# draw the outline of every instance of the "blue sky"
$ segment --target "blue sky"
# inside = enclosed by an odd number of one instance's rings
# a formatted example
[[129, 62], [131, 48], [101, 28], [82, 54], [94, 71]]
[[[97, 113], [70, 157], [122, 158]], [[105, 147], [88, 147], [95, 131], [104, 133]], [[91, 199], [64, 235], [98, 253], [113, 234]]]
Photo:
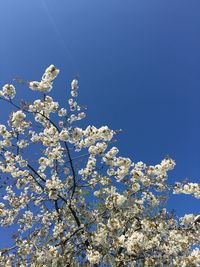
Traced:
[[[107, 125], [114, 129], [123, 129], [123, 133], [118, 136], [118, 146], [123, 156], [128, 156], [134, 161], [141, 160], [149, 164], [157, 164], [165, 155], [169, 155], [177, 161], [176, 169], [170, 173], [170, 182], [187, 177], [194, 181], [199, 181], [200, 173], [200, 104], [200, 19], [199, 14], [200, 2], [196, 0], [136, 0], [103, 0], [99, 1], [91, 0], [41, 0], [31, 1], [23, 0], [17, 1], [7, 0], [0, 2], [0, 86], [18, 76], [26, 80], [39, 79], [49, 64], [54, 64], [62, 70], [55, 83], [53, 95], [64, 104], [68, 97], [70, 80], [76, 75], [80, 76], [79, 102], [88, 106], [86, 124]], [[169, 203], [169, 208], [175, 208], [180, 216], [184, 213], [199, 213], [198, 202], [187, 196], [183, 197], [174, 196]], [[24, 87], [19, 87], [19, 98], [30, 98], [30, 90]], [[4, 120], [7, 108], [4, 104], [0, 110], [0, 116]]]

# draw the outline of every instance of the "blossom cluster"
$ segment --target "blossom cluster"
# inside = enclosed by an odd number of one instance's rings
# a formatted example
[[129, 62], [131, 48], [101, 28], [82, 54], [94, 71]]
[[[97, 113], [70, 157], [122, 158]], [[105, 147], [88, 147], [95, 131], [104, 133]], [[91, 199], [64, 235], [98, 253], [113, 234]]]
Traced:
[[54, 65], [50, 65], [45, 71], [40, 82], [36, 81], [31, 81], [29, 84], [29, 88], [33, 90], [44, 92], [50, 92], [52, 89], [53, 81], [57, 76], [59, 72], [59, 71]]
[[200, 199], [200, 184], [196, 183], [187, 183], [183, 184], [179, 183], [176, 183], [174, 190], [174, 193], [177, 194], [181, 194], [181, 193], [185, 194], [189, 194], [194, 195], [195, 198]]

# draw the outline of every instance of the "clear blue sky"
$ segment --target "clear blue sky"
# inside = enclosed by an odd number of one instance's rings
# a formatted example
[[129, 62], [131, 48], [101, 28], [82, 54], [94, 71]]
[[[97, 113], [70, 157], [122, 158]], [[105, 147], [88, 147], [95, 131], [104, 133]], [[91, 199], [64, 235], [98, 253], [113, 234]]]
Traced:
[[[39, 79], [46, 67], [50, 64], [54, 64], [62, 70], [55, 83], [53, 95], [64, 104], [64, 100], [69, 96], [69, 86], [70, 80], [79, 73], [80, 79], [79, 102], [88, 106], [88, 115], [86, 123], [99, 125], [106, 124], [115, 129], [123, 128], [124, 132], [118, 136], [121, 155], [130, 157], [134, 161], [141, 160], [149, 164], [157, 164], [165, 155], [169, 155], [177, 161], [176, 170], [170, 173], [170, 182], [187, 177], [194, 181], [199, 181], [200, 175], [200, 32], [200, 2], [196, 0], [101, 0], [41, 0], [31, 1], [23, 0], [17, 1], [7, 0], [0, 3], [0, 85], [12, 81], [13, 77], [17, 75], [26, 80]], [[193, 201], [191, 197], [174, 197], [170, 202], [170, 208], [177, 208], [178, 214], [199, 212], [198, 201]], [[28, 98], [31, 92], [22, 86], [19, 95], [24, 98]], [[6, 106], [1, 106], [0, 115], [4, 119]]]

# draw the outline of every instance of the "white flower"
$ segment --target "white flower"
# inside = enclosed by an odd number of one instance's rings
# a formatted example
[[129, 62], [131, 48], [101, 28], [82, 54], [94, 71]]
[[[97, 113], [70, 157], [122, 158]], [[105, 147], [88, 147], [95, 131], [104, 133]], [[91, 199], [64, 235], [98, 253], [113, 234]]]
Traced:
[[102, 126], [99, 130], [99, 134], [101, 138], [105, 141], [110, 141], [112, 138], [114, 134], [115, 133], [106, 126]]
[[67, 112], [66, 109], [62, 108], [58, 111], [58, 114], [60, 117], [65, 116]]
[[65, 141], [67, 141], [69, 138], [69, 134], [67, 130], [68, 129], [63, 129], [59, 134], [59, 136], [60, 140]]
[[40, 85], [40, 82], [36, 81], [33, 81], [29, 82], [29, 88], [33, 90], [38, 90]]
[[71, 143], [75, 143], [81, 139], [83, 135], [82, 129], [77, 127], [75, 127], [72, 131], [71, 137], [70, 140]]
[[51, 244], [49, 247], [49, 251], [52, 257], [57, 257], [58, 253], [57, 248], [55, 246], [51, 246]]
[[57, 223], [56, 223], [54, 228], [53, 231], [53, 235], [54, 237], [58, 237], [58, 235], [59, 235], [64, 231], [65, 227], [65, 226], [63, 222], [59, 222]]
[[86, 117], [86, 116], [85, 112], [82, 112], [78, 114], [78, 120], [81, 120]]
[[175, 165], [176, 165], [174, 160], [170, 158], [164, 158], [166, 159], [162, 160], [161, 165], [161, 167], [168, 171], [169, 170], [170, 170], [174, 169]]
[[49, 190], [53, 189], [54, 190], [58, 190], [62, 188], [63, 186], [61, 179], [60, 181], [58, 177], [54, 176], [52, 176], [52, 178], [46, 181], [46, 186]]
[[183, 185], [180, 183], [176, 183], [176, 185], [175, 185], [173, 193], [176, 194], [182, 194], [180, 193], [187, 194], [194, 194], [194, 197], [198, 199], [200, 198], [200, 184], [196, 183], [191, 183], [183, 184]]
[[99, 142], [94, 146], [95, 145], [90, 146], [88, 152], [89, 150], [89, 153], [94, 155], [98, 154], [100, 155], [104, 152], [107, 147], [107, 144], [104, 142]]
[[18, 110], [17, 112], [13, 112], [12, 116], [11, 117], [11, 125], [15, 128], [20, 128], [26, 125], [25, 120], [26, 116], [24, 112], [21, 111], [23, 110]]
[[26, 115], [20, 110], [18, 111], [13, 113], [12, 117], [13, 119], [13, 121], [23, 121], [26, 117]]
[[112, 193], [106, 198], [105, 205], [110, 208], [114, 206], [118, 206], [119, 207], [123, 205], [126, 200], [126, 197], [123, 195], [119, 195], [121, 194], [114, 192], [116, 193]]
[[6, 126], [1, 124], [0, 125], [0, 135], [4, 135], [6, 132]]
[[108, 225], [108, 227], [111, 231], [120, 229], [122, 225], [120, 221], [118, 220], [120, 219], [114, 218], [109, 218], [108, 221], [107, 227]]
[[144, 234], [140, 232], [135, 231], [130, 237], [128, 237], [127, 241], [125, 243], [126, 248], [129, 255], [134, 254], [138, 251], [145, 247], [145, 241]]
[[96, 250], [90, 249], [90, 247], [87, 251], [87, 257], [90, 263], [93, 264], [97, 264], [99, 263], [101, 258], [101, 254]]
[[6, 84], [3, 86], [3, 90], [2, 93], [3, 91], [3, 96], [7, 99], [13, 99], [15, 97], [16, 93], [15, 87], [11, 84]]
[[36, 81], [33, 81], [29, 82], [29, 87], [30, 89], [39, 91], [44, 92], [50, 92], [52, 88], [52, 85], [53, 81], [57, 76], [59, 72], [59, 71], [54, 65], [50, 65], [45, 71], [45, 72], [42, 77], [42, 80], [40, 82]]
[[71, 88], [73, 91], [78, 89], [78, 80], [77, 79], [73, 79], [71, 83]]
[[185, 214], [184, 217], [180, 218], [183, 225], [187, 225], [194, 222], [195, 220], [195, 216], [192, 214]]
[[57, 69], [52, 63], [45, 71], [44, 75], [42, 76], [42, 80], [47, 81], [51, 81], [55, 79], [59, 73], [59, 69]]

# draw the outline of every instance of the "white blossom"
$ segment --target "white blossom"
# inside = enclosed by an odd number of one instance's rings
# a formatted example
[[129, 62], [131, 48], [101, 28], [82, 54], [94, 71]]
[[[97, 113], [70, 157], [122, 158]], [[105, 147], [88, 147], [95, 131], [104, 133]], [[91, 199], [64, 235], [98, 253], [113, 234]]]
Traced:
[[89, 249], [87, 251], [87, 257], [90, 263], [93, 264], [97, 264], [99, 263], [101, 258], [101, 255], [97, 250]]
[[2, 92], [4, 97], [7, 99], [13, 99], [15, 97], [16, 93], [15, 87], [11, 84], [5, 84], [3, 87], [3, 88]]
[[52, 88], [52, 85], [53, 81], [57, 76], [59, 72], [59, 71], [54, 65], [50, 65], [45, 71], [45, 72], [42, 77], [42, 80], [40, 82], [36, 81], [31, 81], [29, 84], [29, 88], [33, 90], [44, 92], [50, 92]]

